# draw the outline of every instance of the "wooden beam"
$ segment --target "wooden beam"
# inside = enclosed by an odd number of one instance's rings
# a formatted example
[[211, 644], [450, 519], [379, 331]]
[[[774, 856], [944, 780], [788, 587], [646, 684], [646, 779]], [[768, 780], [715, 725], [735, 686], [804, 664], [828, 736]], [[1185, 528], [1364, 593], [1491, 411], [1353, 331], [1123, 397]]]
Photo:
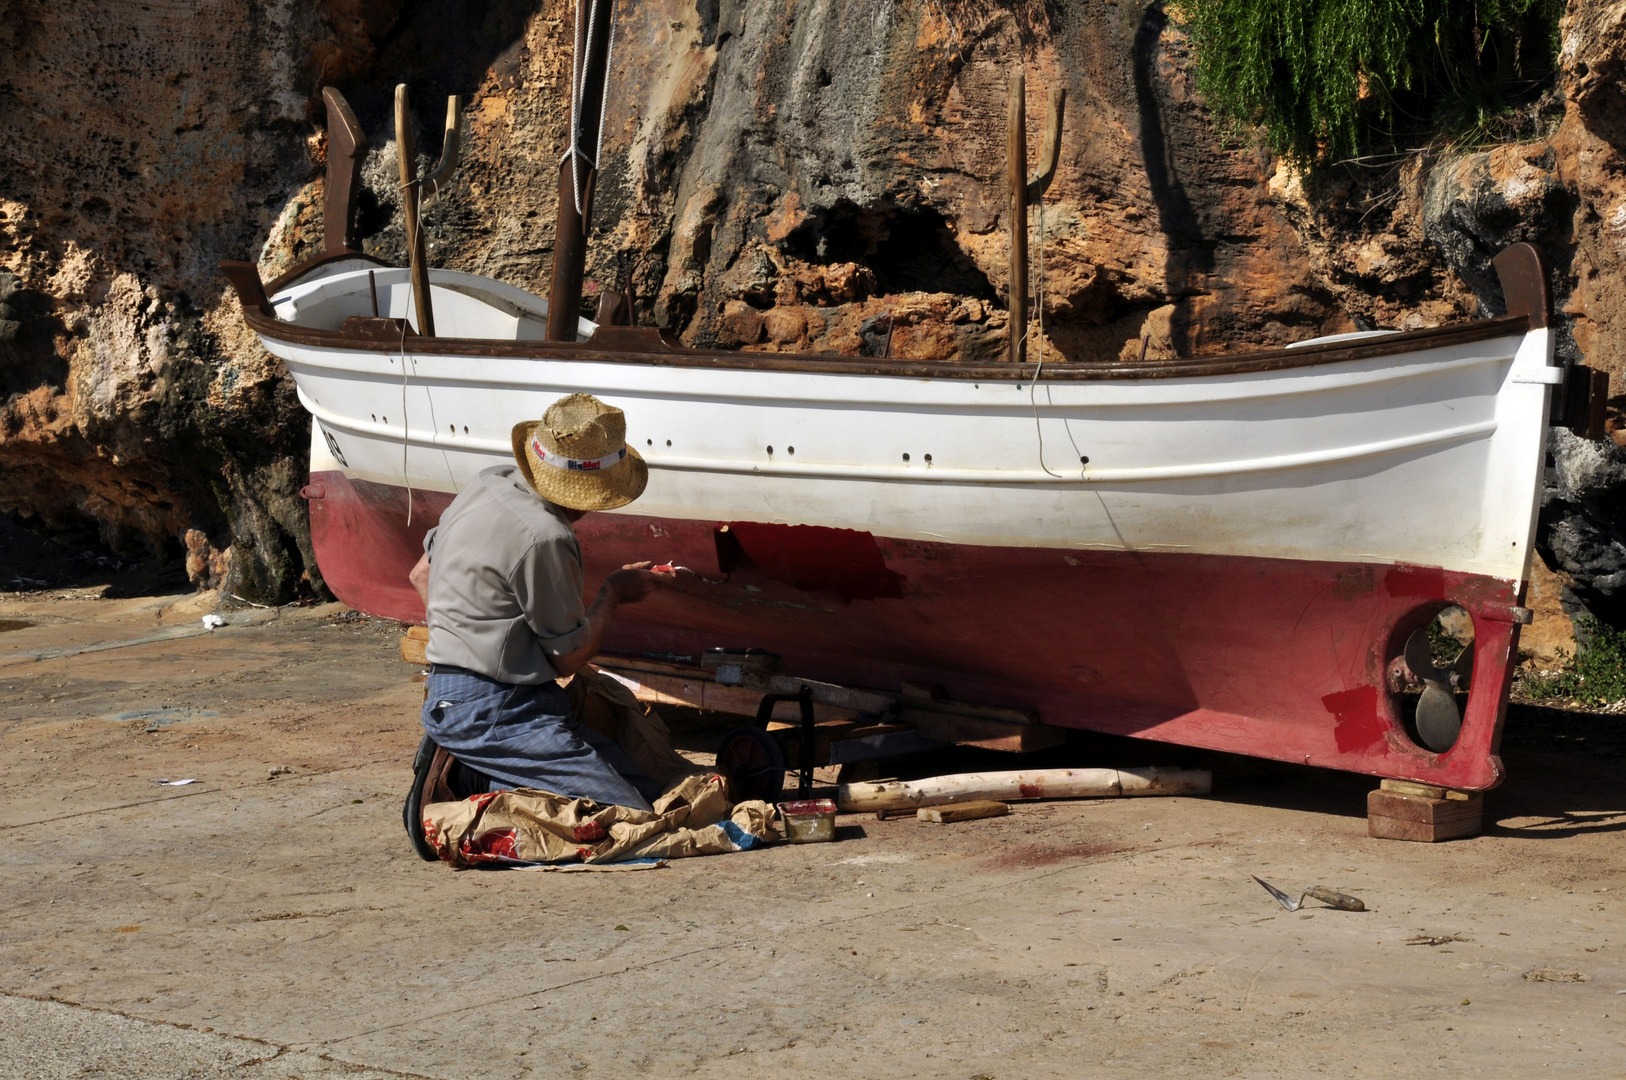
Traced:
[[1028, 282], [1027, 191], [1028, 187], [1025, 116], [1025, 76], [1019, 66], [1011, 76], [1009, 86], [1007, 132], [1007, 157], [1009, 256], [1009, 291], [1008, 306], [1009, 362], [1019, 365], [1025, 361], [1025, 340], [1028, 318], [1027, 304]]
[[335, 87], [327, 86], [322, 91], [327, 113], [326, 136], [326, 168], [323, 205], [324, 253], [332, 255], [360, 249], [355, 234], [356, 199], [361, 185], [361, 172], [369, 146], [361, 127], [345, 98]]
[[417, 181], [415, 146], [407, 85], [397, 84], [395, 95], [395, 118], [400, 180], [400, 194], [404, 217], [417, 331], [421, 337], [434, 337], [435, 333], [425, 251], [425, 243], [419, 215], [421, 189]]
[[1016, 723], [905, 706], [900, 710], [899, 721], [911, 726], [925, 739], [1011, 752], [1027, 752], [1061, 745], [1066, 737], [1064, 729], [1044, 724]]

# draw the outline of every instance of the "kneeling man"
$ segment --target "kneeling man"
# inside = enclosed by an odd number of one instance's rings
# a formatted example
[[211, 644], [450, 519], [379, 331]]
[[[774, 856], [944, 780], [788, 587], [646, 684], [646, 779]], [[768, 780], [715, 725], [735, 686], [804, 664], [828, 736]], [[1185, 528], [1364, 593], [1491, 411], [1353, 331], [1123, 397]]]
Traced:
[[618, 605], [639, 602], [674, 576], [649, 570], [650, 563], [631, 564], [609, 575], [590, 606], [583, 607], [583, 567], [573, 524], [588, 512], [625, 506], [643, 493], [648, 467], [626, 441], [624, 413], [588, 395], [576, 393], [551, 404], [540, 423], [518, 424], [512, 434], [516, 463], [487, 469], [459, 493], [424, 540], [425, 553], [410, 575], [427, 608], [429, 672], [422, 721], [425, 732], [404, 814], [406, 828], [421, 856], [435, 857], [423, 840], [420, 807], [433, 788], [460, 797], [491, 790], [530, 786], [561, 795], [647, 810], [659, 791], [614, 741], [576, 722], [556, 678], [572, 675], [597, 653]]

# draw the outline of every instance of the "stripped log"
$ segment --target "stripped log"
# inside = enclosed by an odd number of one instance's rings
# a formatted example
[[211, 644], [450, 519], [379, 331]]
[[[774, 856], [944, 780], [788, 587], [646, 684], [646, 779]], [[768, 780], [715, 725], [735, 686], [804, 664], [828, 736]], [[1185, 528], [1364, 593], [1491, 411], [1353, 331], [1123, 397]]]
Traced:
[[1202, 770], [1141, 768], [1137, 769], [1049, 769], [960, 774], [905, 781], [861, 782], [839, 785], [838, 800], [841, 811], [860, 812], [927, 807], [976, 800], [1010, 801], [1067, 798], [1096, 798], [1130, 796], [1205, 795], [1211, 793], [1212, 773]]

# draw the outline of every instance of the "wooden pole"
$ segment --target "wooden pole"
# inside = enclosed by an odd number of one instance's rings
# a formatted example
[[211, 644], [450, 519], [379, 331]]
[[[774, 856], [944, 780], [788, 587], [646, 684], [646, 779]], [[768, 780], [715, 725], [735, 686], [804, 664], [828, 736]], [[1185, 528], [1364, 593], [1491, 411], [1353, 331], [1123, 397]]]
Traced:
[[361, 171], [368, 148], [368, 142], [347, 101], [335, 87], [327, 86], [322, 91], [327, 111], [327, 162], [324, 189], [324, 253], [329, 255], [360, 249], [355, 234], [356, 197], [361, 185]]
[[[559, 194], [546, 339], [553, 341], [575, 341], [580, 311], [592, 199], [596, 182], [598, 145], [608, 70], [613, 6], [612, 0], [579, 0], [591, 8], [573, 54], [573, 92], [580, 95], [572, 114], [573, 146], [587, 158], [577, 161], [568, 153], [560, 165]], [[578, 208], [575, 181], [579, 175], [583, 190]]]
[[1011, 75], [1009, 92], [1007, 166], [1009, 190], [1010, 261], [1009, 266], [1009, 360], [1016, 365], [1025, 361], [1028, 308], [1027, 161], [1025, 115], [1025, 77], [1020, 67]]
[[841, 811], [856, 812], [917, 808], [980, 800], [1010, 801], [1040, 799], [1172, 795], [1205, 795], [1211, 792], [1212, 776], [1206, 770], [1138, 769], [1055, 769], [963, 774], [927, 778], [914, 781], [887, 781], [844, 784], [839, 787], [838, 800]]
[[421, 188], [417, 182], [415, 145], [413, 133], [407, 84], [398, 84], [395, 94], [395, 121], [401, 184], [401, 198], [404, 216], [416, 320], [416, 331], [420, 336], [433, 337], [435, 333], [423, 235], [419, 215]]

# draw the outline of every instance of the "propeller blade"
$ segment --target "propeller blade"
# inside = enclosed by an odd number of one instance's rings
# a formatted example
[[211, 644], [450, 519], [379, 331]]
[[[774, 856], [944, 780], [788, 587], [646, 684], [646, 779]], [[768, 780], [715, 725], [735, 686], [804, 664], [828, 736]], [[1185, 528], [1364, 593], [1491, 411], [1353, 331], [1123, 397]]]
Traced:
[[1450, 670], [1455, 688], [1461, 691], [1466, 692], [1470, 686], [1474, 662], [1474, 646], [1471, 641], [1462, 651], [1453, 663]]
[[1442, 753], [1450, 749], [1460, 732], [1461, 718], [1454, 696], [1445, 684], [1433, 679], [1425, 681], [1425, 688], [1418, 701], [1416, 713], [1416, 725], [1420, 739], [1428, 749], [1436, 753]]
[[1423, 681], [1442, 681], [1446, 674], [1433, 665], [1428, 633], [1426, 629], [1417, 630], [1407, 639], [1403, 653], [1408, 667], [1416, 678]]

